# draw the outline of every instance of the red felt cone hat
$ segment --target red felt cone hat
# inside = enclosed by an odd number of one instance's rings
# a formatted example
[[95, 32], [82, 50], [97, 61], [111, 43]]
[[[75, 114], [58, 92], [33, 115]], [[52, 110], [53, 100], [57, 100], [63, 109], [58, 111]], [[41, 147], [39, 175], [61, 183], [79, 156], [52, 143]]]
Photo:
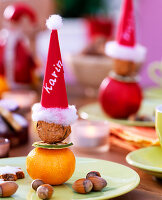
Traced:
[[68, 107], [68, 103], [66, 90], [64, 77], [64, 73], [59, 43], [57, 30], [62, 27], [62, 18], [58, 15], [52, 15], [47, 21], [46, 23], [47, 27], [51, 30], [51, 34], [50, 38], [48, 54], [46, 67], [42, 91], [41, 101], [41, 105], [46, 108], [64, 108], [64, 109]]
[[8, 20], [16, 22], [20, 21], [24, 16], [28, 17], [32, 23], [35, 23], [37, 21], [36, 16], [36, 12], [29, 6], [23, 3], [18, 3], [11, 5], [7, 6], [5, 10], [4, 11], [3, 15], [6, 20]]
[[134, 16], [133, 5], [132, 0], [124, 0], [122, 10], [120, 19], [118, 29], [117, 36], [116, 38], [118, 43], [122, 45], [129, 46], [127, 47], [132, 47], [134, 46], [136, 41], [135, 40], [135, 25]]
[[123, 4], [122, 6], [121, 13], [117, 30], [116, 41], [111, 41], [106, 43], [105, 49], [105, 53], [109, 56], [116, 59], [124, 60], [128, 61], [132, 61], [136, 63], [143, 63], [146, 56], [146, 48], [143, 46], [137, 43], [136, 44], [135, 27], [135, 22], [133, 6], [133, 1], [131, 0], [123, 0]]

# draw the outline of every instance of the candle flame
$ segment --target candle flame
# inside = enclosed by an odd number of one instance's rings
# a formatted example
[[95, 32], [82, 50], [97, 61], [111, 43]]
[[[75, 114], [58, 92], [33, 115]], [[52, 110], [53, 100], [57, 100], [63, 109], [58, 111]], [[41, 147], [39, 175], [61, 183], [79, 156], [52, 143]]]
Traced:
[[88, 126], [90, 127], [87, 127], [87, 134], [88, 136], [93, 138], [96, 134], [96, 128], [92, 126]]

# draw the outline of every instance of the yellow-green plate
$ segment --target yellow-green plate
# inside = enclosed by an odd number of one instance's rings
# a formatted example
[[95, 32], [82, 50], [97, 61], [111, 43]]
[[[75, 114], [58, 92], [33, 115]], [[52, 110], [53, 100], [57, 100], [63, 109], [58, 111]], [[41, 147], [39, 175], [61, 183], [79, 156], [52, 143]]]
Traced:
[[144, 91], [144, 96], [147, 98], [162, 99], [162, 88], [154, 87], [150, 88], [149, 88]]
[[[135, 126], [150, 127], [154, 127], [155, 125], [154, 121], [137, 121], [118, 119], [111, 118], [104, 113], [99, 103], [97, 102], [95, 103], [88, 104], [80, 108], [78, 112], [79, 112], [79, 114], [82, 119], [95, 120], [110, 121], [121, 124], [129, 126]], [[145, 100], [144, 100], [139, 111], [139, 116], [145, 115], [148, 116], [152, 117], [154, 116], [155, 108], [158, 105], [162, 103], [162, 100], [152, 99], [147, 99]]]
[[[77, 200], [82, 199], [92, 200], [107, 199], [122, 195], [134, 189], [139, 183], [140, 179], [137, 173], [133, 170], [125, 166], [115, 163], [107, 161], [94, 159], [84, 158], [76, 158], [76, 169], [74, 174], [70, 180], [66, 184], [59, 186], [54, 186], [54, 193], [51, 199], [56, 200]], [[10, 198], [6, 198], [4, 199], [27, 200], [38, 200], [35, 191], [30, 187], [31, 179], [28, 175], [25, 168], [25, 157], [17, 157], [13, 158], [0, 159], [0, 166], [8, 165], [13, 166], [19, 166], [24, 170], [26, 178], [16, 181], [19, 185], [18, 191]], [[100, 192], [92, 192], [88, 194], [78, 194], [72, 190], [72, 183], [77, 179], [85, 177], [88, 172], [93, 170], [101, 172], [102, 177], [106, 179], [108, 183], [107, 187]]]
[[139, 168], [152, 175], [159, 178], [162, 178], [162, 148], [159, 146], [150, 146], [152, 147], [143, 148], [132, 152], [127, 155], [126, 159], [129, 164], [138, 168]]

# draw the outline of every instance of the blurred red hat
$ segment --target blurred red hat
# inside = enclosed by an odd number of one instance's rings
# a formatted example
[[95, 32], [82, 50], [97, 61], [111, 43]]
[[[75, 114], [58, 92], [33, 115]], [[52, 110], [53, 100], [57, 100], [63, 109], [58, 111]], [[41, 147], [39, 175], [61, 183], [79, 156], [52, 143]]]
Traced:
[[16, 22], [18, 22], [22, 17], [27, 16], [33, 24], [34, 23], [36, 22], [36, 14], [34, 10], [29, 6], [25, 4], [21, 3], [19, 3], [17, 4], [7, 6], [5, 10], [4, 11], [3, 15], [6, 20], [10, 20]]
[[112, 41], [107, 43], [105, 49], [107, 55], [113, 58], [115, 58], [123, 60], [127, 60], [139, 63], [143, 62], [146, 56], [146, 48], [136, 42], [135, 29], [135, 22], [133, 4], [134, 0], [123, 0], [123, 5], [121, 10], [121, 14], [119, 22], [117, 34], [116, 39], [116, 41]]

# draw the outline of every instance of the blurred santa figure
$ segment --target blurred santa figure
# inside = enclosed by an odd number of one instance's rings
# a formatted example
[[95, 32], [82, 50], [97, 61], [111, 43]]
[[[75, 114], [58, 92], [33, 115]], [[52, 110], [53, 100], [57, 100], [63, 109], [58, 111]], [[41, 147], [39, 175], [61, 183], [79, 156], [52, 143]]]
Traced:
[[4, 22], [5, 28], [0, 31], [0, 75], [5, 77], [11, 89], [14, 89], [27, 87], [33, 83], [33, 75], [36, 68], [36, 63], [29, 49], [29, 41], [27, 36], [25, 32], [33, 30], [36, 24], [36, 16], [34, 11], [30, 7], [25, 4], [18, 4], [10, 5], [5, 9], [3, 14], [4, 18]]

